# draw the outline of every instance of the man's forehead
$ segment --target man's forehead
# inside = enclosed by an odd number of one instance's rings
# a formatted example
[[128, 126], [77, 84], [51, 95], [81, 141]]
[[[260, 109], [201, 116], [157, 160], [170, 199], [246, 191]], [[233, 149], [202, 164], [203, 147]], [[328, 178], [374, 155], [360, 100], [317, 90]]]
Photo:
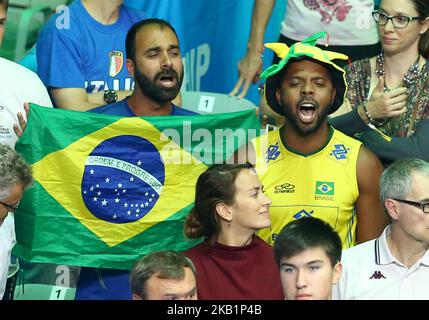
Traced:
[[159, 44], [165, 40], [167, 40], [170, 45], [178, 45], [178, 40], [175, 34], [171, 29], [166, 26], [157, 24], [150, 24], [144, 26], [138, 31], [137, 36], [137, 41], [140, 43], [148, 44], [149, 46]]
[[426, 196], [427, 194], [429, 199], [429, 190], [425, 187], [429, 186], [429, 176], [425, 172], [413, 171], [411, 174], [411, 184], [410, 188], [409, 193], [408, 195], [413, 194], [418, 194], [422, 196]]
[[281, 262], [282, 263], [297, 265], [303, 265], [314, 262], [321, 261], [326, 261], [330, 260], [325, 250], [321, 247], [312, 247], [298, 253], [290, 257], [282, 257]]
[[0, 201], [5, 199], [9, 197], [11, 195], [13, 187], [10, 187], [6, 188], [1, 188], [0, 191]]
[[306, 59], [304, 60], [296, 60], [292, 61], [286, 66], [285, 75], [290, 76], [294, 74], [299, 73], [309, 72], [319, 74], [323, 76], [331, 78], [330, 77], [330, 72], [328, 68], [324, 65], [315, 61]]

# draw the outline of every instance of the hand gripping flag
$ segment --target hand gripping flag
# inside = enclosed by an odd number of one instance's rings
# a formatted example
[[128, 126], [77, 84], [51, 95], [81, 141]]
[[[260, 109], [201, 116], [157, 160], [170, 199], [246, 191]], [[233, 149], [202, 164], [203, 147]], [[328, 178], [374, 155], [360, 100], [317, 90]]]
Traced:
[[50, 263], [94, 267], [129, 269], [137, 258], [152, 251], [168, 249], [182, 251], [200, 242], [187, 240], [183, 237], [183, 222], [194, 202], [196, 180], [209, 164], [229, 159], [234, 150], [259, 134], [259, 123], [253, 110], [226, 114], [186, 116], [122, 117], [47, 108], [32, 105], [27, 127], [16, 148], [32, 166], [36, 184], [26, 192], [16, 216], [17, 243], [13, 253], [29, 262]]

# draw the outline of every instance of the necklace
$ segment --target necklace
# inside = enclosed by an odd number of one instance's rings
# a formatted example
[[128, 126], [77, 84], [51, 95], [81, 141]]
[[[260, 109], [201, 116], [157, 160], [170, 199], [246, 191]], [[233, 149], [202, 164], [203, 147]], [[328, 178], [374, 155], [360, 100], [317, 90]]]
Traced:
[[[415, 62], [413, 63], [405, 74], [403, 79], [402, 82], [406, 87], [409, 87], [415, 80], [419, 78], [420, 74], [420, 68], [419, 64], [420, 56], [419, 54]], [[384, 57], [383, 53], [380, 53], [376, 58], [376, 68], [375, 72], [378, 77], [384, 77], [385, 75], [384, 61]], [[385, 84], [384, 89], [385, 93], [391, 91]]]

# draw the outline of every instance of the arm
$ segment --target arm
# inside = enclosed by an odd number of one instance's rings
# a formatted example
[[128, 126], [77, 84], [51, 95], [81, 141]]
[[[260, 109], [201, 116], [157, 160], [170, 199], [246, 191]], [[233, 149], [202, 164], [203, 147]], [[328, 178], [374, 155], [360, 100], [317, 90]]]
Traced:
[[341, 107], [335, 112], [329, 115], [329, 123], [335, 128], [350, 136], [352, 136], [358, 133], [366, 131], [371, 129], [367, 125], [369, 122], [363, 111], [362, 104], [364, 101], [367, 94], [365, 90], [368, 84], [365, 82], [359, 81], [362, 75], [366, 76], [365, 70], [367, 69], [370, 63], [365, 60], [358, 60], [352, 64], [344, 67], [347, 86], [348, 84], [347, 94]]
[[255, 83], [259, 79], [259, 75], [262, 69], [262, 62], [261, 55], [263, 51], [263, 46], [265, 31], [275, 3], [275, 0], [255, 0], [252, 15], [251, 30], [247, 47], [247, 52], [244, 58], [239, 62], [238, 66], [239, 78], [234, 88], [230, 93], [231, 97], [237, 95], [242, 86], [241, 92], [238, 98], [242, 98], [246, 95], [251, 83]]
[[384, 77], [380, 77], [377, 84], [368, 101], [363, 103], [360, 107], [364, 110], [364, 106], [367, 110], [363, 112], [366, 117], [371, 123], [373, 119], [374, 120], [378, 121], [393, 117], [397, 117], [406, 112], [407, 88], [405, 87], [400, 87], [388, 92], [384, 92], [385, 86], [385, 81]]
[[[368, 83], [366, 81], [361, 81], [362, 75], [367, 78], [369, 70], [373, 68], [372, 64], [376, 64], [375, 59], [373, 62], [365, 60], [359, 60], [344, 68], [346, 72], [345, 76], [348, 87], [347, 96], [339, 110], [330, 115], [330, 123], [337, 129], [349, 135], [353, 135], [360, 132], [364, 132], [370, 130], [369, 124], [376, 125], [388, 118], [398, 116], [406, 111], [406, 106], [407, 92], [406, 88], [399, 88], [388, 92], [384, 92], [385, 83], [384, 82], [384, 76], [377, 79], [371, 77]], [[368, 101], [365, 100], [368, 95], [367, 88], [376, 85]]]
[[57, 29], [51, 20], [50, 20], [43, 29], [36, 44], [36, 54], [38, 67], [37, 71], [40, 78], [48, 89], [53, 101], [54, 105], [74, 110], [76, 106], [83, 105], [82, 111], [90, 109], [86, 95], [85, 84], [84, 66], [82, 62], [88, 58], [82, 49], [85, 45], [73, 29], [64, 31]]
[[363, 146], [360, 149], [357, 164], [357, 176], [359, 192], [359, 196], [355, 205], [355, 208], [357, 212], [357, 242], [360, 243], [379, 237], [384, 228], [389, 223], [379, 197], [379, 181], [383, 168], [378, 158], [370, 151]]
[[[38, 74], [49, 91], [55, 105], [62, 108], [81, 111], [85, 111], [106, 104], [104, 100], [104, 91], [93, 93], [86, 93], [87, 65], [92, 58], [91, 54], [93, 53], [88, 47], [88, 45], [79, 28], [72, 28], [69, 30], [60, 30], [56, 28], [55, 21], [50, 20], [42, 31], [36, 45], [36, 52], [38, 67]], [[118, 101], [131, 94], [131, 91], [118, 91]]]
[[334, 118], [329, 118], [329, 123], [335, 128], [352, 137], [354, 134], [371, 130], [365, 122], [358, 113], [358, 109], [354, 109], [349, 112]]
[[421, 121], [416, 129], [415, 133], [409, 137], [399, 138], [393, 137], [391, 141], [389, 142], [382, 138], [379, 133], [372, 130], [361, 135], [361, 141], [380, 158], [384, 161], [388, 162], [392, 162], [398, 159], [412, 157], [419, 158], [429, 162], [429, 118]]
[[[50, 91], [52, 97], [57, 107], [67, 109], [81, 111], [86, 111], [94, 108], [99, 106], [106, 105], [106, 103], [104, 100], [104, 91], [99, 92], [95, 93], [87, 93], [85, 89], [81, 88], [51, 88]], [[117, 91], [118, 95], [118, 101], [125, 99], [128, 96], [132, 94], [132, 91], [123, 90]]]
[[[335, 114], [331, 115], [329, 122], [337, 129], [349, 135], [352, 135], [361, 132], [368, 131], [370, 128], [366, 125], [372, 122], [374, 120], [379, 121], [387, 118], [399, 116], [406, 111], [406, 89], [404, 88], [399, 88], [398, 90], [385, 93], [381, 87], [382, 85], [384, 88], [384, 80], [380, 80], [376, 88], [372, 94], [369, 100], [353, 107], [351, 111], [347, 112], [340, 112], [350, 103], [346, 101]], [[342, 115], [336, 116], [337, 113]], [[369, 120], [368, 113], [371, 118]]]

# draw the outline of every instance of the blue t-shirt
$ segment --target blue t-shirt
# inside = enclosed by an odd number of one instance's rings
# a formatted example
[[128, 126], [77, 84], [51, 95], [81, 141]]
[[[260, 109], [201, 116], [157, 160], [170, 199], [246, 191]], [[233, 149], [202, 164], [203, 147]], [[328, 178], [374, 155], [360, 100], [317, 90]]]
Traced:
[[134, 82], [125, 65], [126, 58], [125, 49], [126, 36], [128, 31], [133, 24], [147, 17], [143, 12], [122, 5], [118, 19], [114, 24], [104, 25], [93, 19], [79, 0], [75, 0], [69, 7], [69, 12], [60, 12], [52, 17], [43, 29], [37, 42], [37, 52], [38, 74], [46, 87], [63, 88], [85, 88], [88, 93], [94, 93], [110, 89], [117, 90], [133, 90]]
[[[128, 98], [123, 100], [115, 103], [102, 106], [89, 110], [91, 112], [102, 114], [114, 115], [125, 116], [136, 116], [130, 107], [128, 103]], [[175, 116], [180, 115], [194, 115], [198, 114], [189, 110], [172, 105], [171, 115]]]
[[[131, 290], [129, 284], [129, 271], [121, 270], [94, 268], [82, 268], [78, 280], [75, 299], [78, 300], [130, 300], [132, 296]], [[125, 99], [116, 103], [98, 107], [90, 110], [90, 112], [113, 115], [126, 116], [136, 116], [132, 111], [128, 103], [128, 99]], [[196, 115], [197, 113], [173, 105], [171, 115], [175, 116], [186, 115]]]

